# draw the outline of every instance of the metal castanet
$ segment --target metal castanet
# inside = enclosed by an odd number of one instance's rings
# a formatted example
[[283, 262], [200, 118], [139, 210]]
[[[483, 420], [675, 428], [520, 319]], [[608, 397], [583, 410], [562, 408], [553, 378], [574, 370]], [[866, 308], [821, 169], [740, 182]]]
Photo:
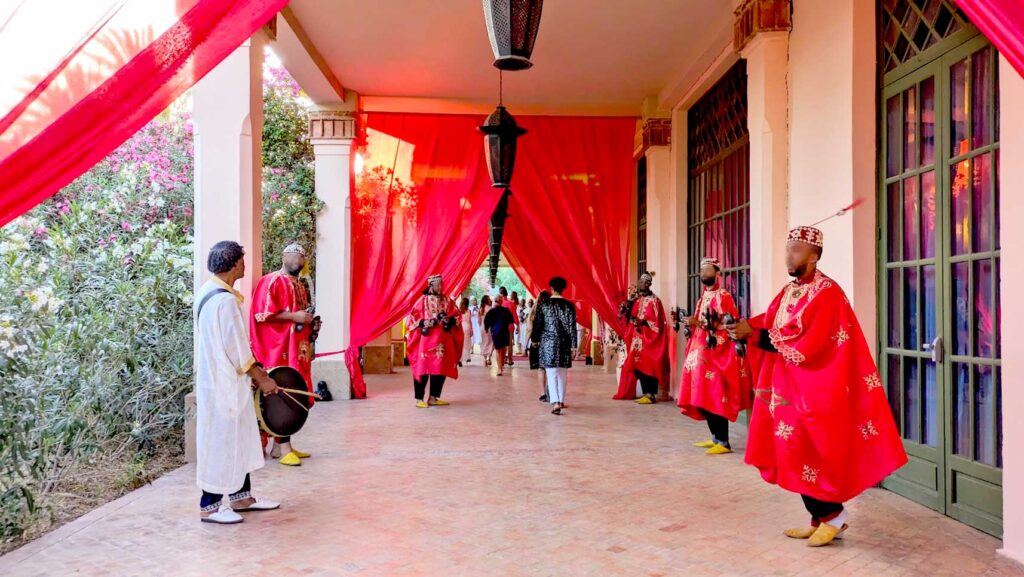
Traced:
[[[734, 340], [734, 344], [737, 355], [742, 358], [746, 356], [747, 348], [746, 342], [742, 340]], [[727, 312], [723, 317], [724, 324], [729, 325], [733, 325], [737, 323], [737, 319]]]

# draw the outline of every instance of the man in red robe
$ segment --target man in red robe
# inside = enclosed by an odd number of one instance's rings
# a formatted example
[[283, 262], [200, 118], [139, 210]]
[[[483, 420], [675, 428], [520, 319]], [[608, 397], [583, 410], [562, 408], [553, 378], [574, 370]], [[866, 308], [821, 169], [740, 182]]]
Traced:
[[[462, 351], [464, 335], [462, 331], [460, 313], [454, 302], [444, 294], [441, 274], [428, 278], [428, 287], [414, 305], [406, 320], [407, 356], [409, 360], [414, 380], [414, 390], [417, 407], [442, 406], [451, 404], [440, 399], [445, 381], [448, 377], [458, 379], [458, 359]], [[430, 388], [429, 398], [424, 400], [428, 383]]]
[[[626, 319], [627, 327], [623, 338], [626, 348], [626, 358], [621, 371], [618, 390], [613, 399], [635, 399], [638, 404], [655, 404], [660, 385], [668, 383], [670, 377], [669, 340], [666, 313], [662, 302], [651, 290], [654, 272], [643, 272], [637, 284], [635, 296], [620, 305], [620, 314]], [[635, 391], [637, 379], [641, 383], [643, 395], [636, 399]]]
[[[306, 252], [300, 244], [290, 244], [283, 252], [281, 269], [261, 278], [254, 289], [253, 300], [250, 315], [250, 330], [253, 352], [258, 362], [269, 368], [280, 366], [288, 366], [298, 371], [303, 377], [309, 391], [313, 390], [311, 380], [311, 364], [313, 357], [313, 343], [319, 319], [313, 316], [309, 290], [299, 276], [306, 264]], [[280, 458], [281, 465], [300, 466], [302, 458], [308, 458], [311, 454], [292, 448], [290, 437], [276, 438], [270, 455]]]
[[784, 531], [787, 537], [809, 539], [808, 546], [825, 546], [848, 527], [848, 514], [842, 505], [905, 464], [908, 460], [878, 373], [858, 321], [842, 289], [834, 281], [816, 269], [824, 247], [821, 230], [803, 226], [789, 232], [786, 253], [787, 269], [793, 279], [774, 300], [763, 316], [726, 326], [732, 339], [750, 338], [764, 353], [755, 384], [755, 404], [750, 425], [745, 462], [757, 467], [766, 481], [800, 494], [811, 517], [810, 526]]
[[695, 329], [687, 344], [680, 389], [677, 404], [685, 415], [697, 420], [707, 420], [712, 439], [695, 443], [694, 446], [708, 449], [706, 453], [710, 455], [732, 453], [729, 437], [729, 421], [736, 421], [739, 411], [750, 408], [752, 397], [750, 374], [746, 358], [740, 355], [724, 328], [725, 317], [730, 314], [733, 319], [740, 317], [733, 296], [722, 287], [719, 262], [715, 259], [706, 258], [701, 261], [700, 280], [705, 287], [693, 317], [684, 320]]

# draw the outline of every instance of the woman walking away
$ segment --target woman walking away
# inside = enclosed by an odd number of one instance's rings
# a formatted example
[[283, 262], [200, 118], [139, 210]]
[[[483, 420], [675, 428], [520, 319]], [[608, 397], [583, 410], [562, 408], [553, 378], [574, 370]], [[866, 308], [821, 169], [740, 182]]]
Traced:
[[485, 331], [489, 331], [494, 347], [497, 352], [497, 361], [498, 369], [497, 376], [503, 376], [505, 363], [511, 340], [511, 329], [514, 323], [514, 319], [511, 312], [505, 305], [503, 296], [499, 295], [496, 299], [495, 306], [484, 316], [484, 325]]
[[568, 368], [570, 368], [578, 346], [576, 327], [576, 309], [574, 304], [563, 298], [561, 293], [565, 290], [567, 283], [563, 277], [553, 277], [549, 283], [552, 294], [551, 298], [543, 303], [538, 303], [530, 340], [539, 344], [539, 364], [545, 370], [548, 390], [548, 401], [553, 407], [552, 414], [562, 415]]
[[459, 310], [461, 315], [461, 323], [464, 334], [464, 339], [460, 362], [460, 366], [464, 363], [468, 364], [470, 362], [473, 345], [473, 329], [472, 314], [470, 310], [470, 301], [468, 297], [463, 297], [460, 302]]
[[[486, 367], [492, 366], [492, 356], [494, 349], [494, 344], [489, 330], [483, 329], [480, 334], [481, 352]], [[485, 295], [481, 298], [478, 316], [479, 314], [478, 326], [484, 327], [484, 319], [486, 315], [493, 307], [490, 295]]]
[[[525, 336], [526, 346], [528, 350], [528, 358], [531, 371], [537, 370], [542, 393], [538, 400], [546, 403], [548, 399], [546, 380], [546, 371], [540, 368], [539, 353], [539, 343], [531, 342], [532, 328], [537, 312], [539, 305], [535, 306], [532, 300], [530, 302], [530, 311], [525, 324], [527, 332]], [[550, 299], [550, 293], [544, 289], [538, 296], [538, 303], [543, 303]]]

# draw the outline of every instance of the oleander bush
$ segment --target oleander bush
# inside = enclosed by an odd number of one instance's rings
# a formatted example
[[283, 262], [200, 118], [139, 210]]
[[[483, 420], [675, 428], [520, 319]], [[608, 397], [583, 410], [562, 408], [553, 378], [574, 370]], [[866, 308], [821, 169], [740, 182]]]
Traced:
[[[189, 96], [185, 96], [106, 158], [53, 197], [0, 230], [0, 551], [149, 481], [182, 463], [183, 398], [192, 387], [193, 217], [193, 133]], [[312, 152], [304, 133], [309, 102], [284, 70], [270, 67], [265, 73], [264, 187], [264, 237], [265, 271], [279, 268], [281, 248], [298, 239], [312, 252], [319, 202], [313, 193]]]

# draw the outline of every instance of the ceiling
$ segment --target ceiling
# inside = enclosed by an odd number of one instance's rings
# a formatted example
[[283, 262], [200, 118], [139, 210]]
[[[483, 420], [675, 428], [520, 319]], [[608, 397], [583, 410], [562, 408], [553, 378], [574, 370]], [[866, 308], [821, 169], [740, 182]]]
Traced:
[[[504, 101], [514, 113], [543, 114], [639, 115], [645, 97], [656, 96], [661, 109], [670, 109], [731, 42], [733, 0], [548, 0], [545, 4], [531, 70], [504, 74]], [[292, 0], [289, 7], [308, 37], [343, 86], [360, 94], [366, 110], [449, 111], [480, 111], [490, 109], [498, 102], [498, 75], [486, 32], [481, 0]]]

